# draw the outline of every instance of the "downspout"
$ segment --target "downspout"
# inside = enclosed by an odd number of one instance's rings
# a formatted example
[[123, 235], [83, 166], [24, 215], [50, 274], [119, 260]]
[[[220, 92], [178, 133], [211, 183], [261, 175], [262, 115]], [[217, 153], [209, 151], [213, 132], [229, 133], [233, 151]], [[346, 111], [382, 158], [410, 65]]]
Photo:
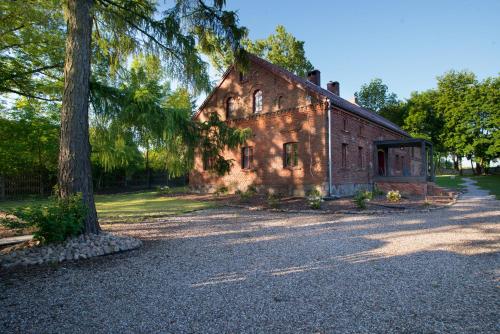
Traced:
[[328, 130], [328, 198], [332, 198], [332, 146], [331, 125], [331, 103], [330, 99], [327, 99], [327, 106], [328, 110], [327, 114]]

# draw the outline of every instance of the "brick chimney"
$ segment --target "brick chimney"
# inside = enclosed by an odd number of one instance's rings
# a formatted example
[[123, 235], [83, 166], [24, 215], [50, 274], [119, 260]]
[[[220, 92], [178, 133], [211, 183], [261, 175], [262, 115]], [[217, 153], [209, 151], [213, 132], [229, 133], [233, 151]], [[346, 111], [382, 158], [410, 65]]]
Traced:
[[336, 82], [329, 81], [327, 84], [327, 90], [333, 93], [334, 94], [339, 96], [339, 82], [335, 81]]
[[320, 71], [316, 69], [312, 71], [310, 71], [307, 75], [307, 79], [311, 82], [318, 86], [322, 85], [321, 84], [320, 75]]

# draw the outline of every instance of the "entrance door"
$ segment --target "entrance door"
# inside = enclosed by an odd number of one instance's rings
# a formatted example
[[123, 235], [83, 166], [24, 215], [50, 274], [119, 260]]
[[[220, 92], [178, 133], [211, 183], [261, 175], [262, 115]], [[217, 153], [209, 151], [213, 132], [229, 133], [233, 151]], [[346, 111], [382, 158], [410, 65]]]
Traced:
[[384, 176], [386, 175], [385, 168], [385, 153], [383, 150], [379, 150], [378, 153], [378, 175], [380, 176]]

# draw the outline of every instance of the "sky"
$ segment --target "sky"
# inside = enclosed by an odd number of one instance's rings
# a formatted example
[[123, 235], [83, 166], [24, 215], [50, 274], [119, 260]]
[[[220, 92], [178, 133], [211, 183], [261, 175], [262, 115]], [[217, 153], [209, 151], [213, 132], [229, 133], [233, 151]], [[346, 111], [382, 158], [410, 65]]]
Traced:
[[479, 79], [500, 74], [500, 0], [486, 0], [464, 1], [459, 0], [409, 1], [395, 1], [385, 0], [369, 1], [311, 0], [307, 1], [281, 0], [227, 0], [226, 9], [239, 11], [240, 24], [249, 28], [249, 37], [254, 40], [266, 37], [274, 32], [276, 26], [281, 24], [298, 39], [305, 42], [306, 56], [321, 73], [322, 87], [330, 80], [340, 82], [340, 95], [346, 99], [352, 98], [361, 85], [379, 77], [400, 99], [408, 98], [412, 91], [422, 91], [436, 86], [436, 77], [452, 69], [473, 71]]

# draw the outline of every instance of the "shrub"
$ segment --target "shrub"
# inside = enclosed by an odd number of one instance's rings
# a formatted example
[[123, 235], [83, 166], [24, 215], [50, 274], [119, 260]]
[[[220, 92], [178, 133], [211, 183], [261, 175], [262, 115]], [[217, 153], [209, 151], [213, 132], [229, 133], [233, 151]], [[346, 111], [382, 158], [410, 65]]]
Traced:
[[86, 215], [87, 209], [83, 203], [81, 193], [65, 199], [54, 198], [54, 200], [46, 206], [33, 206], [16, 209], [7, 213], [12, 216], [0, 219], [0, 224], [12, 227], [13, 221], [17, 221], [18, 224], [16, 228], [35, 226], [34, 238], [42, 243], [54, 243], [61, 242], [69, 237], [73, 237], [82, 233], [84, 221]]
[[269, 193], [267, 197], [267, 202], [269, 206], [270, 207], [275, 209], [278, 208], [281, 200], [281, 198], [280, 194], [273, 194]]
[[307, 198], [309, 206], [312, 209], [320, 209], [321, 205], [321, 202], [323, 202], [323, 199], [319, 190], [315, 188], [316, 189], [311, 190], [309, 193]]
[[401, 199], [401, 195], [399, 191], [397, 190], [392, 190], [388, 192], [386, 196], [387, 200], [389, 200], [391, 202], [399, 202]]
[[386, 194], [383, 192], [385, 191], [383, 191], [376, 186], [374, 186], [373, 193], [374, 196], [378, 196]]
[[354, 202], [358, 208], [363, 209], [367, 208], [366, 207], [366, 202], [371, 200], [372, 198], [373, 200], [373, 193], [369, 191], [365, 190], [359, 190], [361, 191], [357, 191], [354, 197]]
[[250, 185], [249, 187], [248, 185], [247, 192], [249, 192], [253, 195], [254, 195], [258, 192], [256, 186], [254, 185]]
[[157, 194], [160, 195], [167, 195], [171, 193], [171, 188], [168, 186], [157, 186], [156, 189]]
[[228, 187], [224, 186], [220, 186], [216, 189], [215, 194], [217, 196], [224, 195], [228, 193], [229, 191]]
[[247, 190], [243, 191], [239, 190], [238, 189], [235, 193], [240, 196], [240, 200], [243, 201], [247, 201], [257, 193], [256, 187], [252, 185], [250, 186], [248, 186]]

